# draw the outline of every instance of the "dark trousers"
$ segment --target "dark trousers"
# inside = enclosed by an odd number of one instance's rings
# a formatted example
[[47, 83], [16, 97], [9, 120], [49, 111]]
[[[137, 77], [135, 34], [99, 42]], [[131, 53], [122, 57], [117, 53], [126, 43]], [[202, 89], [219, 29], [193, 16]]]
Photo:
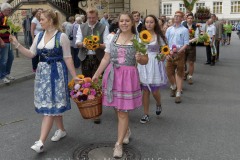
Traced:
[[79, 68], [81, 63], [81, 62], [78, 56], [79, 48], [75, 48], [71, 47], [71, 52], [73, 60], [74, 66], [75, 68]]
[[215, 64], [215, 56], [212, 56], [211, 49], [210, 45], [208, 45], [207, 44], [206, 49], [207, 63]]
[[90, 77], [92, 78], [98, 68], [100, 64], [100, 62], [95, 55], [87, 55], [85, 59], [82, 62], [82, 74], [86, 77]]

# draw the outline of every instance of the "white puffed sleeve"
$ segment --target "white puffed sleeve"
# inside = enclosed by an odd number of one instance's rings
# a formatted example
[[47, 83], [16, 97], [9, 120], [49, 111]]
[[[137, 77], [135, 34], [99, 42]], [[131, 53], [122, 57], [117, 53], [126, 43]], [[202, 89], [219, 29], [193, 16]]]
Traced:
[[37, 53], [37, 44], [38, 38], [40, 33], [38, 33], [35, 37], [32, 44], [30, 48], [31, 53], [34, 55], [38, 54]]
[[62, 33], [60, 39], [60, 44], [62, 47], [63, 53], [63, 57], [73, 57], [71, 55], [70, 42], [67, 35], [64, 33]]
[[109, 34], [107, 37], [105, 45], [106, 47], [104, 51], [107, 53], [110, 53], [110, 45], [114, 36], [114, 34]]

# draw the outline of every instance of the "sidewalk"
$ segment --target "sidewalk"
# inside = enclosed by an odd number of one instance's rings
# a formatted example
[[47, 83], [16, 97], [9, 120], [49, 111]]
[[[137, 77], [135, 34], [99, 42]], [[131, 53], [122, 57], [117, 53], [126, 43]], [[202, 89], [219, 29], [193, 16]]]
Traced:
[[[19, 52], [17, 57], [16, 51], [14, 48], [14, 59], [11, 71], [11, 76], [14, 76], [16, 79], [10, 82], [12, 83], [8, 84], [4, 84], [1, 80], [0, 83], [0, 88], [2, 87], [11, 85], [11, 84], [27, 80], [28, 79], [34, 78], [35, 74], [32, 71], [32, 63], [31, 59], [30, 59], [26, 57], [20, 53]], [[20, 43], [23, 44], [24, 44], [23, 36], [21, 33], [18, 37]]]

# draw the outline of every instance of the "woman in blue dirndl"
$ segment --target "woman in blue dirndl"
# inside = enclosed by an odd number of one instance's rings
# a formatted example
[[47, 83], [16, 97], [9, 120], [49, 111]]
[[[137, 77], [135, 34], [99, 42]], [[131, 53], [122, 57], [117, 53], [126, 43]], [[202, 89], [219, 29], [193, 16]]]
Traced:
[[58, 129], [50, 140], [54, 141], [58, 141], [62, 138], [66, 136], [66, 132], [64, 128], [63, 121], [62, 117], [64, 112], [71, 109], [70, 100], [68, 89], [68, 74], [67, 69], [69, 70], [72, 76], [76, 82], [80, 80], [77, 78], [72, 59], [70, 49], [70, 43], [66, 34], [60, 32], [58, 28], [59, 24], [58, 13], [51, 10], [44, 10], [41, 15], [40, 22], [42, 26], [45, 31], [40, 33], [36, 36], [30, 49], [30, 50], [23, 47], [17, 40], [14, 36], [10, 36], [10, 40], [21, 53], [28, 57], [32, 58], [37, 55], [41, 56], [40, 57], [40, 62], [38, 65], [35, 78], [34, 93], [34, 100], [35, 108], [36, 112], [44, 115], [43, 117], [40, 137], [31, 148], [39, 153], [43, 151], [44, 142], [45, 142], [55, 120]]

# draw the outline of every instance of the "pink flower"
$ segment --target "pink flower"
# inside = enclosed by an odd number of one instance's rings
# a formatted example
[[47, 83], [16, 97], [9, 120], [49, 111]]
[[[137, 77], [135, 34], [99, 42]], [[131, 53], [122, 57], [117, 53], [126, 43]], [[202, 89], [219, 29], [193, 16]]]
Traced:
[[90, 95], [94, 95], [95, 97], [96, 93], [95, 89], [90, 89]]
[[92, 100], [96, 98], [95, 97], [94, 95], [88, 95], [88, 100]]
[[84, 88], [89, 88], [91, 85], [91, 83], [87, 82], [89, 83], [85, 83], [81, 86]]
[[78, 91], [76, 94], [76, 96], [78, 96], [82, 95], [82, 92]]

